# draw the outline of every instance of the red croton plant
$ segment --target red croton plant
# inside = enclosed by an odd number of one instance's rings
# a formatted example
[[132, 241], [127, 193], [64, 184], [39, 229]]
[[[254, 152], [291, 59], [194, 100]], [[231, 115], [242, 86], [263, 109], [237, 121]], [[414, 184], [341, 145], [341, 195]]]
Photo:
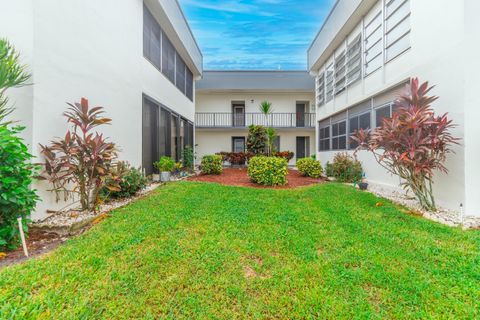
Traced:
[[424, 209], [431, 210], [437, 210], [433, 194], [433, 179], [435, 171], [449, 172], [444, 164], [448, 154], [453, 152], [451, 147], [460, 140], [452, 136], [451, 129], [455, 127], [446, 115], [436, 116], [431, 106], [439, 97], [427, 95], [433, 88], [427, 82], [420, 84], [417, 78], [411, 80], [406, 92], [395, 101], [393, 114], [391, 118], [385, 118], [380, 127], [373, 130], [360, 130], [351, 138], [360, 144], [357, 150], [367, 150], [373, 153], [378, 163], [391, 173], [400, 176], [403, 182], [403, 187], [412, 191]]
[[[106, 138], [97, 132], [91, 132], [100, 125], [110, 124], [111, 120], [102, 116], [104, 112], [102, 107], [89, 108], [88, 100], [82, 98], [80, 103], [68, 104], [70, 106], [64, 114], [68, 123], [72, 125], [72, 129], [68, 130], [64, 138], [52, 141], [50, 146], [40, 145], [45, 161], [42, 177], [50, 182], [53, 186], [53, 190], [57, 195], [57, 200], [62, 192], [65, 199], [78, 197], [82, 210], [95, 210], [98, 199], [98, 193], [104, 185], [107, 178], [111, 178], [111, 168], [113, 160], [117, 157], [117, 151], [114, 143], [108, 142]], [[111, 188], [116, 189], [113, 184]]]

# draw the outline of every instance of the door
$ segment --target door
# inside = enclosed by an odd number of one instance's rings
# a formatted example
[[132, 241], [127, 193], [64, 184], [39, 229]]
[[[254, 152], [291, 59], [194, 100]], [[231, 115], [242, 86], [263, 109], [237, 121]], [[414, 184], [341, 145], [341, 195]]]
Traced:
[[297, 137], [296, 140], [296, 160], [300, 159], [305, 158], [310, 156], [310, 138], [308, 137]]
[[158, 140], [157, 142], [158, 134], [158, 107], [153, 103], [150, 100], [144, 99], [142, 110], [142, 155], [142, 165], [147, 175], [151, 175], [154, 171], [153, 163], [158, 160]]
[[304, 103], [297, 103], [296, 106], [296, 123], [297, 127], [305, 127], [305, 112], [306, 104]]
[[245, 106], [243, 105], [233, 105], [233, 126], [236, 127], [245, 127]]
[[236, 153], [240, 153], [245, 152], [245, 137], [232, 137], [232, 152]]

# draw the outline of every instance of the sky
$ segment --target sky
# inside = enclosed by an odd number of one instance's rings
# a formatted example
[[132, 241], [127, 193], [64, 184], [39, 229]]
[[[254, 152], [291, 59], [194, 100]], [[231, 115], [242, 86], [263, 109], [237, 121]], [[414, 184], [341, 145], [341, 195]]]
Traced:
[[335, 0], [179, 0], [204, 57], [204, 70], [307, 70], [307, 50], [333, 5]]

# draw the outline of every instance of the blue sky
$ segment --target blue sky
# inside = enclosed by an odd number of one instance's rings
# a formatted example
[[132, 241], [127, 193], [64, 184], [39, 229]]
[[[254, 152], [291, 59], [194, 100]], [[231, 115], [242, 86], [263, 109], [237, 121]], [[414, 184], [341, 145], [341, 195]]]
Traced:
[[306, 51], [334, 3], [335, 0], [191, 0], [179, 0], [201, 49], [204, 57], [204, 70], [267, 70], [306, 70]]

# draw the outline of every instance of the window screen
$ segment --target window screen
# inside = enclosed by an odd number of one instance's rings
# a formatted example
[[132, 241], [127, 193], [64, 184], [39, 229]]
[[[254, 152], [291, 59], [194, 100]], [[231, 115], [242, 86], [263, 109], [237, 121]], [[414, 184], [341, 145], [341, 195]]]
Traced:
[[333, 63], [327, 68], [326, 75], [326, 102], [328, 102], [333, 99], [334, 85], [334, 67]]
[[232, 137], [232, 152], [238, 153], [243, 152], [245, 152], [245, 137]]
[[158, 144], [157, 140], [158, 134], [158, 129], [157, 125], [158, 119], [158, 106], [151, 102], [150, 100], [144, 99], [143, 103], [142, 112], [143, 117], [142, 124], [142, 165], [147, 175], [151, 175], [154, 171], [153, 163], [158, 160]]
[[350, 138], [352, 136], [360, 129], [367, 130], [371, 128], [370, 121], [371, 123], [371, 112], [368, 112], [363, 114], [351, 116], [349, 120], [349, 147], [350, 149], [354, 149], [359, 145], [355, 141]]
[[143, 34], [143, 49], [144, 57], [150, 61], [161, 71], [161, 29], [159, 25], [151, 13], [145, 5], [144, 8]]
[[325, 103], [325, 73], [321, 73], [317, 78], [317, 107], [319, 107]]
[[332, 150], [342, 150], [346, 149], [347, 138], [346, 129], [346, 121], [342, 121], [331, 125], [333, 126], [332, 127]]
[[410, 0], [391, 0], [386, 2], [385, 8], [386, 20], [385, 18], [386, 34], [386, 58], [387, 62], [393, 59], [410, 48]]
[[335, 60], [335, 94], [339, 94], [340, 93], [345, 89], [346, 81], [346, 54], [344, 50]]
[[390, 104], [388, 104], [375, 110], [376, 126], [377, 127], [381, 126], [384, 118], [389, 118], [391, 117], [391, 113], [392, 105]]
[[382, 54], [383, 50], [382, 37], [382, 15], [380, 11], [372, 20], [366, 22], [364, 31], [365, 35], [364, 46], [365, 44], [365, 53], [364, 51], [365, 59], [365, 76], [371, 74], [382, 66]]
[[359, 35], [348, 45], [347, 54], [347, 85], [353, 84], [361, 78], [361, 72], [362, 74], [361, 65], [361, 35]]
[[185, 94], [186, 84], [186, 73], [185, 75], [186, 70], [186, 66], [182, 58], [177, 53], [176, 56], [176, 78], [175, 76], [176, 81], [176, 85], [179, 90], [183, 93]]
[[192, 101], [193, 101], [193, 74], [187, 66], [186, 68], [186, 91], [185, 93], [188, 98]]
[[319, 128], [319, 151], [326, 151], [330, 150], [330, 126], [328, 125], [329, 126], [324, 126]]
[[176, 53], [175, 49], [165, 33], [162, 33], [162, 71], [165, 76], [173, 83], [175, 83], [175, 57]]

